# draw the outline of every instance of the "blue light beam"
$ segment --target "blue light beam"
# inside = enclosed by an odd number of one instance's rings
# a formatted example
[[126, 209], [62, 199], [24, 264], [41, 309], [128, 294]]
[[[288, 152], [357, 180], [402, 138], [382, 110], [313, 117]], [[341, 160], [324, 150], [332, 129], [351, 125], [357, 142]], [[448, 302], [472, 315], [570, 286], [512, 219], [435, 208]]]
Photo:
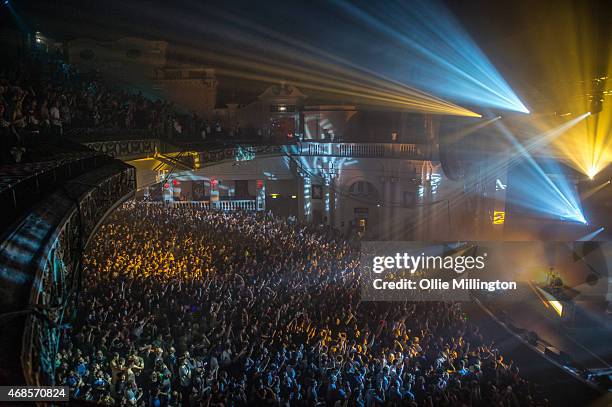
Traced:
[[598, 235], [602, 232], [604, 231], [604, 227], [601, 227], [588, 234], [581, 237], [582, 238], [577, 239], [577, 241], [590, 241], [592, 240]]
[[398, 81], [458, 102], [525, 113], [530, 112], [490, 61], [447, 9], [436, 0], [417, 0], [409, 2], [392, 1], [384, 2], [368, 2], [360, 1], [353, 3], [343, 0], [336, 0], [334, 4], [368, 29], [372, 29], [388, 37], [382, 46], [383, 50], [376, 50], [378, 58], [364, 56], [363, 60], [369, 60], [370, 69], [381, 72]]
[[523, 146], [503, 124], [498, 121], [497, 126], [505, 137], [509, 140], [517, 152], [517, 156], [512, 159], [514, 165], [520, 161], [524, 164], [517, 173], [519, 174], [509, 186], [517, 198], [513, 200], [508, 194], [507, 198], [513, 204], [550, 218], [559, 219], [586, 224], [587, 222], [583, 214], [577, 190], [556, 162], [550, 161], [545, 165], [541, 165], [536, 162], [530, 153], [535, 146], [539, 146], [557, 136], [587, 116], [583, 116], [572, 120], [559, 127], [544, 134], [530, 142], [527, 146]]

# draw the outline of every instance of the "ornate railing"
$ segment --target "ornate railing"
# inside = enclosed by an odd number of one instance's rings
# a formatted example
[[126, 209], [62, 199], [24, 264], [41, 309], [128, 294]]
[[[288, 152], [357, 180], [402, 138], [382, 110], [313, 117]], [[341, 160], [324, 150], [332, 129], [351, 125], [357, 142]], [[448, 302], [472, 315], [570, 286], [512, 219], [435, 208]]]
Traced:
[[5, 332], [16, 344], [21, 343], [21, 351], [0, 355], [0, 365], [5, 364], [12, 367], [21, 366], [23, 376], [21, 380], [30, 385], [48, 385], [54, 383], [54, 371], [55, 355], [58, 348], [64, 316], [74, 294], [78, 292], [80, 273], [80, 256], [87, 241], [106, 214], [135, 191], [135, 168], [114, 159], [110, 164], [91, 171], [66, 183], [32, 209], [29, 213], [0, 245], [0, 307], [17, 316]]
[[246, 145], [238, 145], [236, 146], [227, 148], [227, 147], [205, 150], [201, 153], [204, 165], [207, 165], [213, 163], [217, 163], [226, 160], [242, 160], [242, 157], [251, 157], [251, 159], [255, 158], [259, 155], [278, 155], [283, 154], [283, 146], [275, 145], [258, 145], [254, 146]]
[[226, 201], [219, 201], [211, 203], [213, 209], [224, 211], [234, 211], [238, 210], [249, 211], [256, 211], [257, 209], [256, 200], [228, 200]]
[[183, 151], [201, 152], [201, 160], [205, 165], [217, 163], [226, 160], [247, 161], [262, 155], [282, 155], [286, 154], [298, 156], [327, 156], [365, 158], [390, 158], [424, 160], [431, 160], [431, 151], [426, 145], [410, 144], [378, 143], [331, 143], [305, 142], [283, 145], [251, 145], [242, 143], [228, 144], [222, 144], [218, 142], [202, 143], [183, 143], [175, 145], [153, 138], [143, 139], [93, 141], [84, 143], [93, 150], [119, 158], [128, 159], [150, 157], [154, 156], [156, 152], [169, 153]]
[[159, 139], [151, 138], [153, 139], [140, 139], [118, 140], [95, 141], [83, 143], [88, 147], [96, 151], [113, 157], [125, 159], [136, 158], [141, 158], [147, 156], [153, 156], [156, 152], [164, 150], [163, 146]]
[[380, 143], [329, 143], [307, 142], [286, 146], [287, 151], [292, 155], [311, 156], [329, 156], [344, 157], [367, 158], [398, 158], [405, 159], [426, 160], [430, 160], [430, 152], [426, 145], [410, 144]]
[[[235, 211], [239, 210], [244, 211], [257, 211], [257, 205], [256, 200], [225, 200], [216, 202], [206, 201], [170, 201], [167, 205], [171, 207], [196, 208], [206, 210]], [[148, 204], [153, 205], [164, 205], [164, 203], [159, 201], [149, 201]]]
[[262, 155], [322, 156], [350, 157], [361, 158], [390, 158], [424, 160], [431, 160], [431, 154], [427, 146], [414, 144], [370, 143], [323, 143], [304, 142], [295, 144], [283, 145], [258, 145], [254, 146], [240, 145], [228, 148], [219, 148], [212, 150], [205, 150], [201, 153], [204, 165], [216, 163], [226, 160], [241, 160], [243, 156], [252, 159]]

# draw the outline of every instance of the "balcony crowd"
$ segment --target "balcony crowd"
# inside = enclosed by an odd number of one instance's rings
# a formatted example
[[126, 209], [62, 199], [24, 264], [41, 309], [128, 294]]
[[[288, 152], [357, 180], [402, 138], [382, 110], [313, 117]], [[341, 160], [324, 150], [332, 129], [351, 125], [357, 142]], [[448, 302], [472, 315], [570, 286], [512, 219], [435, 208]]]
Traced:
[[[7, 164], [27, 161], [30, 150], [42, 141], [57, 140], [63, 137], [79, 137], [79, 132], [101, 130], [117, 135], [123, 130], [146, 131], [147, 135], [170, 139], [185, 138], [193, 140], [209, 139], [225, 135], [226, 131], [218, 120], [208, 121], [195, 114], [180, 113], [176, 106], [164, 100], [146, 97], [140, 92], [129, 92], [111, 86], [97, 74], [83, 74], [60, 59], [52, 58], [45, 53], [21, 58], [12, 63], [0, 64], [0, 163]], [[240, 137], [241, 127], [237, 125], [229, 133]]]

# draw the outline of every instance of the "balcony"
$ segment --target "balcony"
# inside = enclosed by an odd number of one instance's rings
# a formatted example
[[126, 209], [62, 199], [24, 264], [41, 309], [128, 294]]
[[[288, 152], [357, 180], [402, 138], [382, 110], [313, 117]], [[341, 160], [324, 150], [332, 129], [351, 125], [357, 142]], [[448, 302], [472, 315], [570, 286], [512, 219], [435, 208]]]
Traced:
[[10, 345], [0, 357], [0, 382], [23, 385], [52, 385], [54, 380], [54, 360], [62, 326], [69, 312], [68, 306], [74, 298], [76, 284], [81, 272], [80, 259], [83, 249], [103, 218], [121, 202], [135, 192], [135, 168], [120, 161], [85, 148], [63, 142], [58, 145], [45, 145], [45, 153], [34, 150], [36, 161], [0, 167], [0, 195], [5, 213], [0, 244], [0, 308], [8, 317], [2, 324], [3, 342]]

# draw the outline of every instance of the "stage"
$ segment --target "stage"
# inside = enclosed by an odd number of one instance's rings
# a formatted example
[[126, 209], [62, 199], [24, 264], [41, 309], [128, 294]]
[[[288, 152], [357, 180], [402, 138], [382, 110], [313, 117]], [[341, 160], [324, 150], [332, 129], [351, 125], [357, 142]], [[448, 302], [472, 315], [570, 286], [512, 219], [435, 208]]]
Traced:
[[[510, 331], [530, 345], [533, 351], [561, 366], [585, 377], [588, 371], [599, 369], [610, 369], [612, 365], [612, 349], [608, 339], [612, 334], [612, 315], [606, 313], [605, 303], [592, 301], [576, 301], [572, 298], [560, 295], [556, 297], [564, 304], [562, 316], [552, 305], [549, 297], [543, 296], [537, 284], [524, 282], [519, 284], [512, 301], [502, 301], [490, 296], [478, 295], [479, 303], [470, 304], [468, 314], [476, 318], [491, 318], [498, 326], [502, 322], [506, 337], [512, 336]], [[522, 372], [537, 377], [551, 369], [552, 364], [527, 362], [528, 369], [523, 366]], [[498, 335], [504, 344], [504, 335]]]

